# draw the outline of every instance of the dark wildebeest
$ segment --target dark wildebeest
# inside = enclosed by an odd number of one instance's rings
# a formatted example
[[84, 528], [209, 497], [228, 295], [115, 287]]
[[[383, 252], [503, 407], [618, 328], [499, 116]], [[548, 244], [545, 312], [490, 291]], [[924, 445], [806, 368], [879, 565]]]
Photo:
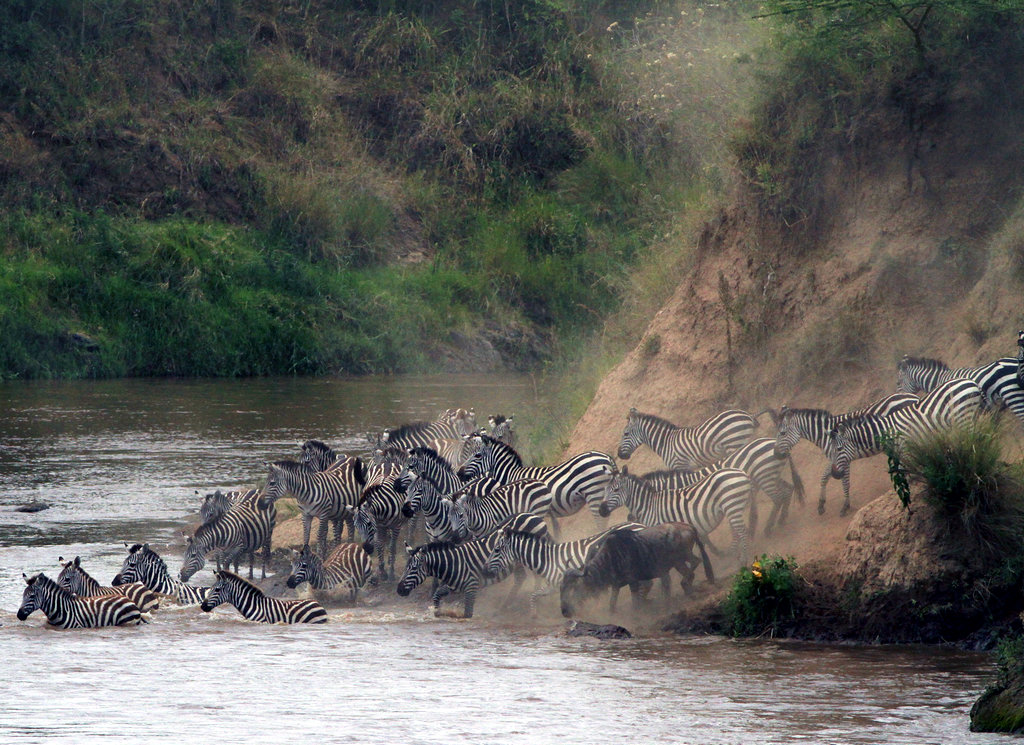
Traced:
[[561, 608], [563, 616], [572, 617], [579, 602], [607, 588], [612, 591], [610, 609], [614, 612], [619, 589], [626, 584], [630, 587], [634, 609], [638, 604], [640, 583], [660, 577], [665, 597], [669, 596], [668, 574], [673, 567], [682, 575], [681, 585], [685, 592], [692, 584], [698, 560], [693, 551], [695, 546], [699, 549], [707, 580], [713, 584], [714, 575], [707, 553], [695, 529], [685, 522], [670, 522], [636, 531], [624, 530], [610, 532], [604, 540], [592, 548], [582, 569], [567, 571], [561, 585]]

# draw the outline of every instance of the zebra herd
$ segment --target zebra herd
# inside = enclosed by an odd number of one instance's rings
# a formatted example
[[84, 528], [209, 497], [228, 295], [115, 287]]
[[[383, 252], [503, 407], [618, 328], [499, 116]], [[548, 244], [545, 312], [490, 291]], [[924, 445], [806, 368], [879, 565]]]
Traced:
[[[662, 417], [630, 409], [616, 455], [624, 461], [646, 444], [669, 469], [635, 476], [602, 451], [585, 451], [551, 466], [527, 466], [515, 448], [511, 417], [490, 416], [488, 429], [478, 429], [472, 410], [449, 409], [432, 422], [402, 425], [371, 437], [372, 456], [341, 455], [319, 439], [303, 443], [298, 458], [267, 463], [267, 481], [263, 488], [206, 495], [199, 510], [202, 522], [187, 539], [181, 570], [173, 577], [162, 558], [146, 544], [131, 545], [111, 588], [105, 588], [86, 574], [78, 558], [65, 562], [56, 582], [41, 574], [27, 577], [19, 620], [40, 609], [55, 626], [138, 625], [164, 602], [198, 606], [206, 612], [223, 603], [233, 604], [247, 620], [277, 623], [323, 623], [328, 617], [320, 601], [339, 590], [353, 604], [362, 588], [392, 582], [401, 597], [432, 577], [435, 610], [447, 595], [462, 595], [464, 616], [470, 617], [480, 591], [512, 575], [516, 594], [528, 571], [536, 577], [529, 605], [534, 612], [540, 599], [581, 571], [610, 536], [668, 523], [692, 525], [702, 545], [722, 556], [709, 537], [725, 521], [732, 537], [727, 560], [745, 564], [758, 521], [756, 494], [763, 491], [771, 505], [765, 536], [786, 523], [792, 496], [803, 502], [803, 486], [789, 456], [801, 438], [818, 446], [829, 460], [821, 479], [818, 511], [823, 514], [829, 477], [843, 481], [842, 516], [850, 511], [850, 463], [880, 452], [885, 437], [898, 443], [971, 422], [983, 411], [1008, 409], [1024, 424], [1024, 330], [1018, 334], [1018, 355], [978, 367], [952, 370], [937, 360], [905, 357], [897, 368], [897, 393], [847, 413], [784, 407], [754, 414], [730, 408], [693, 427], [678, 427]], [[261, 554], [261, 578], [266, 578], [278, 499], [294, 496], [302, 519], [303, 548], [294, 553], [288, 588], [309, 582], [315, 601], [270, 597], [253, 582], [255, 555]], [[560, 521], [587, 508], [599, 523], [626, 506], [629, 521], [576, 540], [560, 542]], [[207, 588], [187, 583], [212, 554], [216, 560], [215, 583]], [[396, 576], [397, 543], [402, 530], [409, 534], [404, 570]], [[772, 419], [775, 437], [753, 437], [765, 413]], [[249, 557], [249, 580], [238, 574], [240, 561]], [[316, 542], [310, 543], [313, 517], [319, 521]]]

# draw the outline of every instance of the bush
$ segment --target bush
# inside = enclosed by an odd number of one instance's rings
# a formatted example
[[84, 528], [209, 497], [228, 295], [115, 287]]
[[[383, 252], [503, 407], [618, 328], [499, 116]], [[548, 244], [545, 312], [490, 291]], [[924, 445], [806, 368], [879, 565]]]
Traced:
[[775, 555], [770, 557], [764, 554], [749, 567], [741, 568], [734, 579], [733, 586], [725, 603], [726, 626], [734, 636], [775, 636], [784, 621], [793, 619], [795, 614], [794, 599], [797, 584], [796, 561], [793, 557], [785, 558]]

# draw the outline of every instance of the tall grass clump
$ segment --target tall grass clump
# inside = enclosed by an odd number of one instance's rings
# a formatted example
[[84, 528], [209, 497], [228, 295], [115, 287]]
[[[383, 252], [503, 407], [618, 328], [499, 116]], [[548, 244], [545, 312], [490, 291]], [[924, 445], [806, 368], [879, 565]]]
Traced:
[[947, 429], [925, 438], [905, 442], [901, 449], [900, 461], [908, 480], [919, 487], [921, 498], [934, 509], [939, 518], [945, 520], [950, 531], [958, 533], [973, 546], [988, 553], [1017, 555], [1021, 553], [1021, 537], [1024, 533], [1024, 477], [1020, 464], [1010, 464], [1003, 460], [1005, 431], [989, 418], [983, 418], [972, 426]]
[[784, 625], [795, 617], [795, 597], [799, 579], [796, 573], [797, 563], [792, 557], [786, 558], [776, 555], [763, 555], [749, 566], [741, 568], [734, 578], [732, 587], [723, 607], [728, 631], [735, 636], [774, 636], [779, 633]]

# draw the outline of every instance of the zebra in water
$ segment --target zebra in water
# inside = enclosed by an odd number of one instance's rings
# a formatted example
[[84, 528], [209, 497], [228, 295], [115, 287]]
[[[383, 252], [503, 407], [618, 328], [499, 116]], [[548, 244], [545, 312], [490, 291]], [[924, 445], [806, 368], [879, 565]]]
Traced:
[[290, 495], [295, 497], [302, 516], [303, 532], [303, 545], [309, 544], [312, 520], [315, 516], [319, 521], [317, 539], [317, 550], [323, 556], [327, 551], [327, 536], [329, 524], [333, 521], [336, 541], [341, 541], [343, 524], [354, 510], [366, 485], [366, 474], [361, 459], [350, 458], [343, 463], [326, 471], [316, 471], [304, 463], [287, 460], [268, 463], [269, 476], [261, 503], [264, 507], [282, 497]]
[[123, 561], [121, 571], [113, 578], [112, 583], [115, 587], [137, 582], [141, 583], [156, 593], [171, 597], [180, 605], [194, 605], [200, 603], [207, 595], [209, 588], [205, 587], [189, 585], [172, 577], [163, 559], [146, 544], [135, 544], [130, 547], [126, 544], [129, 553]]
[[[395, 577], [396, 550], [398, 534], [408, 519], [403, 512], [405, 496], [398, 492], [392, 482], [385, 482], [367, 488], [356, 510], [355, 519], [355, 528], [363, 543], [366, 552], [370, 554], [377, 552], [379, 567], [379, 577], [384, 580]], [[388, 571], [385, 571], [385, 543], [389, 554]]]
[[327, 612], [318, 602], [311, 600], [288, 600], [267, 596], [259, 587], [226, 569], [215, 573], [216, 581], [200, 605], [201, 610], [208, 613], [221, 604], [231, 604], [248, 620], [264, 623], [327, 623]]
[[755, 536], [757, 517], [756, 503], [753, 498], [753, 482], [745, 472], [737, 469], [722, 469], [712, 473], [703, 481], [674, 493], [658, 493], [642, 480], [625, 471], [617, 473], [611, 480], [608, 498], [601, 504], [601, 514], [606, 516], [622, 504], [629, 509], [629, 519], [651, 527], [668, 522], [687, 522], [695, 528], [708, 548], [721, 556], [708, 537], [725, 518], [728, 522], [733, 536], [730, 551], [735, 551], [741, 565], [746, 565], [748, 536]]
[[[483, 487], [479, 480], [450, 496], [463, 517], [471, 538], [479, 538], [486, 536], [514, 515], [527, 512], [542, 518], [551, 513], [553, 496], [547, 482], [537, 479], [523, 479], [491, 488]], [[585, 503], [579, 496], [579, 507]]]
[[109, 626], [121, 626], [138, 625], [144, 621], [140, 610], [136, 604], [123, 595], [104, 595], [92, 597], [82, 597], [73, 594], [42, 573], [29, 577], [23, 574], [26, 584], [17, 618], [24, 622], [35, 610], [40, 610], [46, 615], [48, 624], [61, 628], [93, 628]]
[[469, 535], [464, 514], [452, 500], [442, 495], [441, 489], [427, 475], [418, 475], [407, 490], [402, 509], [404, 516], [411, 518], [422, 513], [427, 534], [431, 542], [461, 542], [467, 539]]
[[516, 438], [513, 426], [513, 415], [506, 416], [499, 414], [489, 416], [488, 421], [490, 429], [490, 436], [495, 439], [502, 442], [511, 447], [514, 447]]
[[598, 503], [604, 498], [609, 480], [616, 467], [611, 457], [598, 451], [590, 451], [578, 454], [555, 466], [526, 467], [515, 449], [487, 435], [473, 435], [480, 441], [478, 450], [457, 473], [465, 481], [470, 481], [487, 475], [505, 484], [525, 479], [536, 479], [546, 483], [552, 494], [550, 514], [554, 533], [558, 532], [557, 519], [576, 513], [587, 503], [596, 511]]
[[272, 533], [276, 519], [276, 508], [273, 501], [265, 505], [257, 490], [252, 490], [226, 512], [207, 523], [200, 525], [192, 536], [186, 538], [186, 547], [183, 565], [178, 576], [185, 582], [196, 572], [204, 567], [206, 554], [215, 549], [220, 549], [225, 559], [225, 567], [233, 560], [237, 568], [240, 555], [249, 554], [249, 577], [253, 577], [255, 554], [262, 548], [261, 578], [266, 578], [266, 567], [270, 560], [270, 547]]
[[965, 378], [973, 381], [982, 389], [984, 408], [994, 411], [1009, 409], [1024, 425], [1024, 389], [1018, 376], [1020, 364], [1017, 358], [1003, 358], [978, 367], [951, 369], [940, 360], [905, 356], [898, 365], [897, 382], [897, 391], [903, 393], [925, 393], [933, 391], [940, 385], [952, 380]]
[[[775, 454], [779, 457], [788, 457], [796, 444], [803, 438], [818, 446], [829, 459], [821, 478], [818, 513], [824, 515], [827, 485], [832, 473], [835, 446], [831, 433], [840, 423], [864, 414], [885, 416], [908, 406], [918, 405], [919, 397], [908, 393], [896, 393], [861, 409], [837, 415], [823, 409], [796, 408], [782, 407], [777, 418], [778, 431], [775, 443]], [[850, 509], [849, 494], [849, 473], [847, 469], [843, 478], [844, 502], [839, 515], [845, 516]]]
[[[225, 513], [238, 504], [244, 501], [255, 501], [258, 497], [258, 491], [254, 489], [245, 491], [233, 491], [223, 492], [219, 488], [215, 492], [206, 494], [200, 507], [200, 514], [201, 524], [209, 523]], [[224, 551], [215, 552], [216, 568], [229, 568], [229, 562], [233, 557]]]
[[[775, 439], [759, 438], [748, 443], [721, 461], [694, 471], [684, 469], [650, 472], [639, 477], [657, 492], [676, 491], [695, 485], [715, 471], [725, 468], [740, 469], [749, 475], [756, 488], [761, 490], [772, 500], [773, 506], [763, 532], [766, 536], [770, 535], [776, 525], [783, 525], [788, 517], [788, 511], [792, 495], [796, 494], [799, 502], [803, 503], [804, 488], [791, 459], [777, 456]], [[782, 468], [788, 460], [793, 484], [784, 481], [781, 476]]]
[[[508, 575], [488, 575], [485, 571], [487, 561], [498, 537], [497, 531], [486, 537], [461, 544], [433, 543], [414, 548], [406, 546], [408, 557], [406, 567], [397, 587], [398, 595], [405, 597], [428, 577], [434, 577], [439, 585], [430, 597], [437, 614], [442, 598], [453, 592], [463, 594], [464, 606], [463, 616], [468, 619], [473, 615], [476, 596], [483, 587], [502, 581]], [[522, 581], [522, 577], [517, 575], [513, 595]]]
[[[974, 380], [958, 379], [944, 383], [923, 398], [915, 405], [903, 408], [884, 416], [866, 414], [840, 423], [833, 430], [831, 436], [834, 442], [834, 452], [832, 462], [832, 477], [844, 480], [844, 487], [848, 484], [851, 461], [882, 453], [882, 437], [887, 436], [902, 439], [918, 440], [945, 429], [972, 425], [984, 407], [984, 392]], [[849, 498], [846, 493], [847, 507]]]
[[668, 468], [694, 470], [719, 461], [751, 440], [758, 425], [757, 418], [746, 411], [738, 410], [726, 410], [693, 427], [681, 427], [654, 415], [639, 412], [634, 408], [630, 408], [617, 453], [620, 459], [626, 460], [642, 445], [647, 445], [660, 456]]
[[504, 526], [496, 533], [497, 537], [485, 566], [485, 572], [489, 575], [507, 576], [518, 564], [538, 575], [545, 583], [530, 594], [530, 613], [536, 615], [537, 599], [551, 593], [552, 588], [559, 586], [566, 571], [583, 567], [589, 550], [613, 530], [639, 530], [647, 527], [639, 523], [625, 523], [591, 536], [573, 541], [558, 543], [552, 542], [547, 534], [543, 520], [535, 515], [523, 514], [517, 516], [514, 522]]
[[62, 567], [56, 581], [64, 589], [75, 595], [86, 597], [92, 597], [104, 595], [121, 595], [126, 597], [136, 605], [142, 613], [148, 613], [159, 608], [159, 596], [143, 584], [138, 582], [114, 587], [104, 587], [81, 566], [80, 557], [76, 556], [73, 560], [64, 562], [63, 557], [59, 557]]
[[370, 556], [361, 545], [352, 543], [342, 543], [335, 547], [324, 561], [307, 545], [299, 552], [294, 552], [290, 575], [286, 581], [286, 586], [293, 589], [307, 581], [314, 590], [329, 591], [342, 584], [349, 589], [349, 601], [353, 604], [357, 601], [358, 591], [371, 579], [372, 567]]

